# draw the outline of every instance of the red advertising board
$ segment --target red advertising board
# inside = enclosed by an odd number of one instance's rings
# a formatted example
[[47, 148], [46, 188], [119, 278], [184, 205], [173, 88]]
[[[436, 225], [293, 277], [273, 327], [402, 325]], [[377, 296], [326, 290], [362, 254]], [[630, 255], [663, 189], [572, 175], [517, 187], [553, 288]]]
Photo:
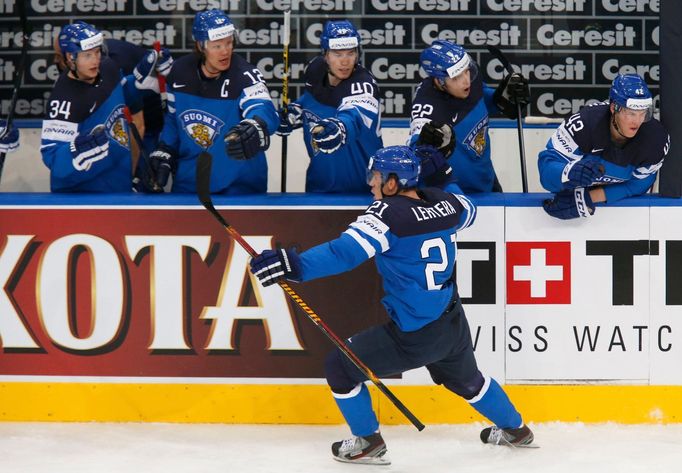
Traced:
[[[279, 287], [264, 289], [252, 280], [247, 269], [248, 257], [203, 208], [8, 208], [0, 211], [0, 375], [57, 376], [323, 378], [323, 358], [333, 346], [296, 306], [288, 301]], [[257, 250], [279, 244], [306, 249], [338, 236], [361, 211], [352, 209], [292, 209], [238, 208], [221, 210], [230, 222]], [[294, 286], [298, 293], [340, 337], [346, 337], [383, 319], [380, 282], [372, 261], [349, 273]]]

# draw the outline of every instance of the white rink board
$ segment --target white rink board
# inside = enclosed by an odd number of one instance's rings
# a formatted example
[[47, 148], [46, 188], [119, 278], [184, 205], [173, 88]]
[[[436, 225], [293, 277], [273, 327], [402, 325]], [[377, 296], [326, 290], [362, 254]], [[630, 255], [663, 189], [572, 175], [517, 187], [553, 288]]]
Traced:
[[[659, 385], [682, 385], [682, 305], [666, 305], [666, 273], [667, 242], [673, 241], [678, 242], [682, 240], [682, 210], [678, 207], [651, 207], [651, 240], [659, 240], [659, 256], [651, 258], [651, 325], [659, 329], [650, 332], [651, 358], [650, 384]], [[679, 275], [682, 271], [682, 267], [673, 266], [667, 270]], [[682, 284], [668, 289], [679, 294], [682, 290]]]
[[[506, 231], [507, 245], [511, 242], [568, 242], [570, 249], [570, 275], [564, 274], [564, 282], [570, 285], [570, 304], [507, 304], [507, 328], [519, 326], [523, 334], [523, 347], [517, 351], [511, 351], [507, 345], [507, 380], [622, 380], [645, 381], [649, 376], [649, 343], [647, 330], [632, 327], [649, 327], [649, 258], [645, 256], [634, 256], [634, 304], [614, 306], [612, 302], [613, 258], [608, 256], [587, 255], [587, 242], [634, 240], [647, 240], [649, 235], [649, 207], [600, 208], [593, 218], [573, 221], [562, 221], [551, 218], [539, 208], [509, 207], [506, 216]], [[537, 340], [531, 335], [538, 329], [546, 341], [541, 344], [542, 352], [532, 346]], [[579, 342], [583, 342], [589, 328], [594, 344], [583, 343], [581, 351]], [[535, 274], [539, 273], [542, 268], [535, 268]]]

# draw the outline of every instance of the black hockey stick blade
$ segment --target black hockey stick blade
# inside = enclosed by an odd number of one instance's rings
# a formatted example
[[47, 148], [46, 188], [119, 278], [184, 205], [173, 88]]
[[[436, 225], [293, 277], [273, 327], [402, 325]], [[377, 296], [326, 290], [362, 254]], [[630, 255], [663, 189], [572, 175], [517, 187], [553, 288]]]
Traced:
[[211, 212], [218, 221], [229, 231], [231, 227], [215, 208], [212, 202], [210, 191], [210, 182], [212, 163], [212, 155], [206, 151], [202, 151], [197, 158], [196, 167], [196, 185], [198, 198], [204, 207]]
[[487, 45], [486, 47], [491, 54], [500, 61], [509, 74], [515, 73], [511, 64], [504, 54], [503, 54], [501, 50], [495, 46], [491, 45]]

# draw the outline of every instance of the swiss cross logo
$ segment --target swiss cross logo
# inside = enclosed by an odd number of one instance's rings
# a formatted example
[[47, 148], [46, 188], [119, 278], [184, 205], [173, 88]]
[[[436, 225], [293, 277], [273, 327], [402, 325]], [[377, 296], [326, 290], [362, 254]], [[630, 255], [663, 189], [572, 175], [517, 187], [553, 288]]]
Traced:
[[571, 304], [571, 287], [570, 242], [508, 242], [506, 246], [507, 304]]

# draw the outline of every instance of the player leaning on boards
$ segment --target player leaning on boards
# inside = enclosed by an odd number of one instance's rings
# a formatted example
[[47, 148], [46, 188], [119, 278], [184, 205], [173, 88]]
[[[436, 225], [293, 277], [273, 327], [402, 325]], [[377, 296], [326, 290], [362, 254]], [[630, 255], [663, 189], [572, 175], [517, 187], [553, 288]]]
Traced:
[[653, 98], [645, 82], [638, 74], [619, 75], [614, 78], [609, 95], [609, 101], [583, 108], [562, 123], [547, 143], [546, 149], [540, 152], [538, 162], [541, 183], [546, 190], [556, 193], [554, 198], [546, 200], [543, 205], [546, 212], [553, 217], [564, 219], [592, 216], [595, 211], [595, 202], [612, 203], [627, 197], [644, 194], [655, 183], [656, 175], [670, 147], [670, 137], [660, 122], [653, 118]]
[[494, 192], [502, 191], [491, 160], [490, 138], [488, 133], [489, 113], [503, 112], [508, 118], [515, 119], [518, 113], [516, 103], [526, 105], [530, 99], [528, 82], [520, 73], [508, 74], [495, 90], [483, 82], [476, 63], [464, 48], [450, 41], [437, 40], [420, 54], [420, 65], [429, 76], [420, 83], [413, 99], [408, 143], [412, 148], [419, 144], [433, 145], [442, 151], [452, 167], [458, 183], [465, 193]]
[[[251, 261], [251, 270], [265, 287], [285, 279], [296, 282], [307, 281], [348, 271], [374, 256], [386, 293], [382, 301], [390, 319], [388, 323], [367, 329], [348, 339], [348, 346], [366, 366], [381, 378], [424, 366], [428, 369], [434, 381], [467, 400], [475, 409], [496, 424], [481, 431], [482, 442], [504, 445], [525, 446], [533, 442], [533, 435], [499, 384], [479, 371], [473, 351], [470, 331], [454, 279], [454, 267], [456, 256], [455, 232], [466, 228], [474, 222], [477, 208], [463, 195], [451, 193], [451, 170], [444, 157], [434, 147], [411, 149], [406, 146], [389, 146], [378, 151], [370, 160], [367, 177], [375, 201], [340, 237], [299, 254], [293, 249], [266, 250]], [[335, 400], [350, 427], [353, 437], [332, 444], [333, 457], [342, 462], [384, 464], [391, 463], [385, 458], [386, 448], [365, 382], [368, 378], [337, 348], [325, 360], [325, 374]], [[419, 181], [429, 182], [437, 187], [417, 188]]]
[[50, 170], [50, 183], [52, 192], [131, 192], [133, 175], [130, 137], [123, 111], [127, 105], [134, 114], [142, 108], [141, 96], [132, 75], [123, 78], [118, 64], [102, 54], [103, 36], [93, 25], [79, 21], [63, 27], [58, 38], [60, 51], [65, 61], [66, 69], [56, 81], [47, 105], [46, 117], [43, 121], [41, 140], [41, 150], [43, 162]]
[[[304, 141], [311, 160], [306, 173], [306, 192], [357, 193], [366, 193], [365, 173], [369, 159], [382, 145], [380, 121], [381, 114], [379, 89], [373, 76], [360, 63], [360, 37], [354, 26], [347, 20], [326, 22], [320, 40], [322, 54], [313, 59], [307, 66], [304, 75], [306, 92], [297, 100], [289, 104], [287, 116], [282, 115], [278, 135], [289, 135], [293, 130], [303, 126]], [[318, 122], [304, 120], [304, 109], [312, 112], [322, 120]]]
[[235, 38], [235, 27], [226, 14], [219, 10], [209, 10], [196, 13], [192, 29], [192, 36], [195, 42], [195, 52], [175, 60], [167, 78], [168, 96], [167, 111], [159, 146], [150, 156], [158, 184], [164, 186], [172, 172], [173, 178], [172, 192], [196, 192], [196, 159], [202, 151], [209, 151], [214, 156], [211, 177], [211, 192], [229, 194], [265, 193], [267, 189], [267, 164], [264, 152], [270, 145], [270, 136], [277, 128], [279, 119], [260, 71], [234, 52]]

